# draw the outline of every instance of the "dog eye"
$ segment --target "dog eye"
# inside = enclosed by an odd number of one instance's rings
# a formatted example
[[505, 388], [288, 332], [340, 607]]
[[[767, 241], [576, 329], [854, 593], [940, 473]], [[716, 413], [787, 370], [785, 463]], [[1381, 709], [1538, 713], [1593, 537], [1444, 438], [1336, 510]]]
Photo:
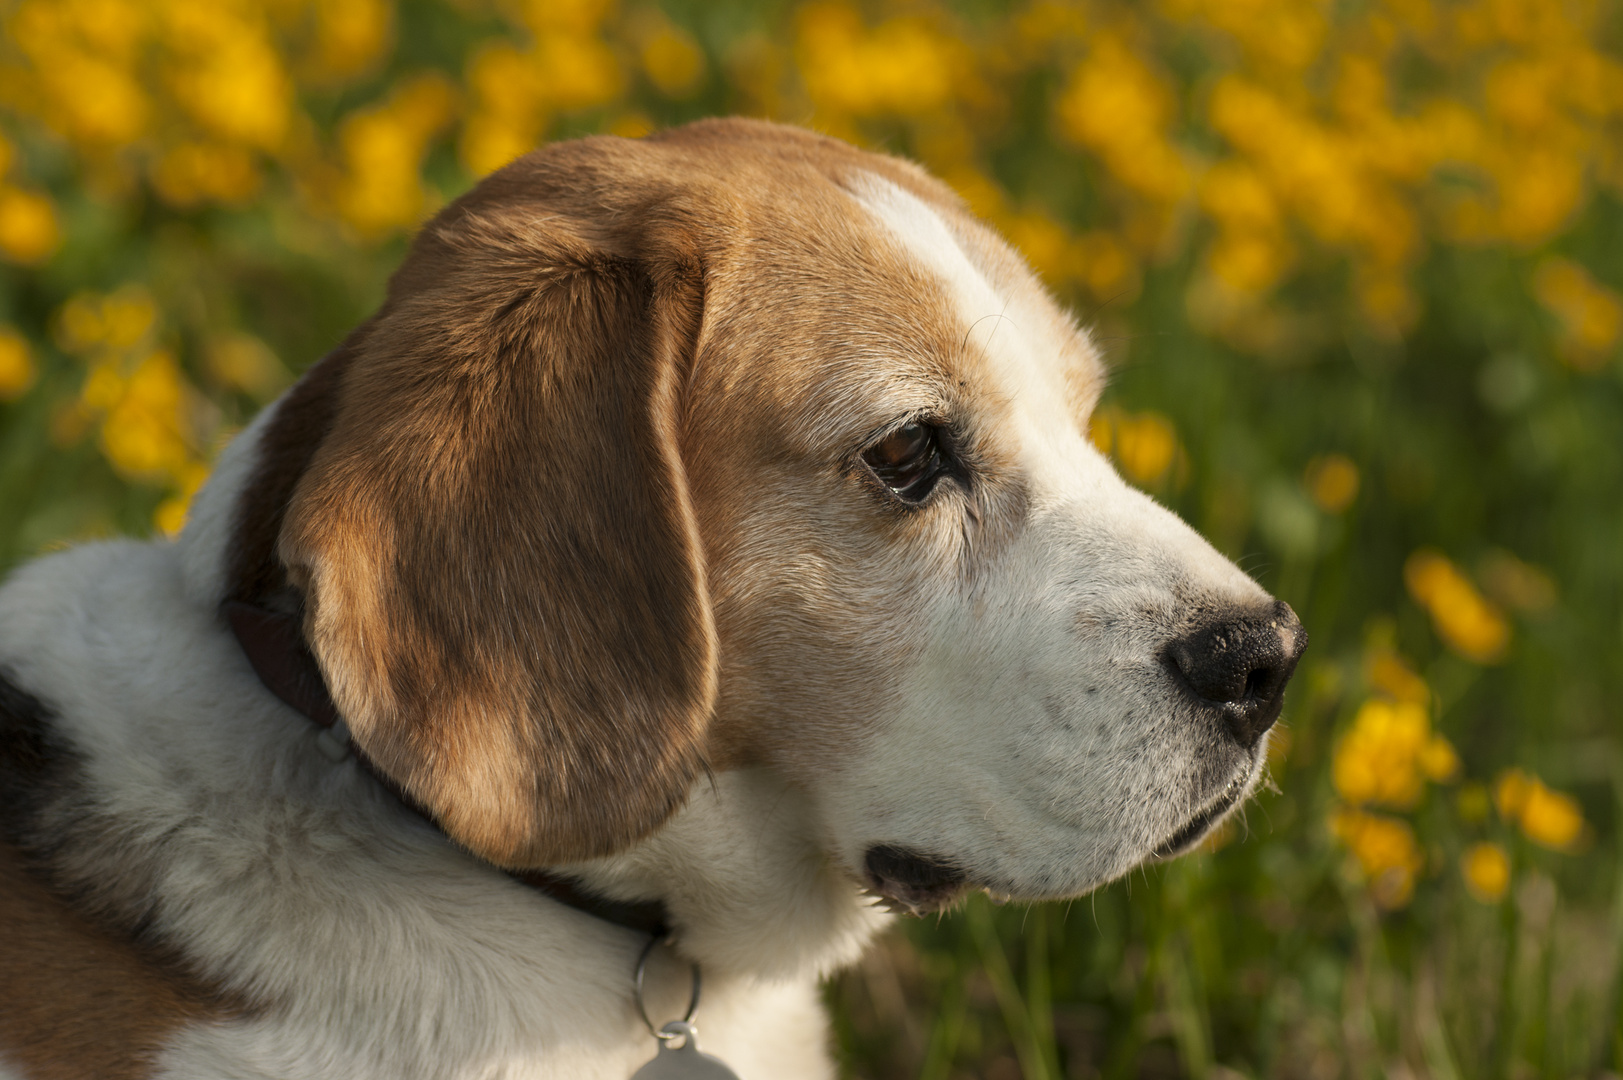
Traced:
[[914, 422], [897, 429], [864, 452], [863, 460], [880, 480], [898, 497], [910, 503], [922, 502], [930, 493], [945, 470], [937, 428], [927, 424]]

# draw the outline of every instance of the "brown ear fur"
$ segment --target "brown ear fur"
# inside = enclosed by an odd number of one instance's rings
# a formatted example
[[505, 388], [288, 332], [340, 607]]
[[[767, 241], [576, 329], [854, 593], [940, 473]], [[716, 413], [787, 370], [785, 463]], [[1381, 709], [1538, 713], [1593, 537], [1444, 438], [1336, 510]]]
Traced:
[[567, 190], [500, 174], [427, 227], [394, 281], [384, 310], [347, 344], [331, 389], [330, 424], [291, 495], [276, 551], [292, 583], [304, 593], [306, 636], [360, 750], [468, 849], [503, 866], [532, 866], [608, 853], [649, 832], [676, 810], [698, 772], [715, 689], [716, 645], [698, 539], [678, 446], [678, 395], [694, 346], [702, 305], [701, 269], [674, 224], [662, 233], [641, 214], [619, 235], [587, 209], [570, 215]]

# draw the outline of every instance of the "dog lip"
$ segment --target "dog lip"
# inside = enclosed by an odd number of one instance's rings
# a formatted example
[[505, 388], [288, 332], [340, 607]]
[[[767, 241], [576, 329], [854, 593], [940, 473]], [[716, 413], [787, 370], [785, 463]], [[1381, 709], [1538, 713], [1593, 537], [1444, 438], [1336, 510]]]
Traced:
[[1177, 830], [1172, 836], [1152, 851], [1152, 857], [1164, 859], [1180, 854], [1201, 837], [1212, 823], [1234, 806], [1244, 794], [1246, 785], [1244, 775], [1234, 778], [1223, 790], [1218, 797]]
[[891, 911], [914, 915], [940, 910], [950, 905], [970, 888], [967, 872], [946, 857], [890, 844], [880, 844], [869, 847], [864, 857], [864, 876], [867, 890], [878, 897]]

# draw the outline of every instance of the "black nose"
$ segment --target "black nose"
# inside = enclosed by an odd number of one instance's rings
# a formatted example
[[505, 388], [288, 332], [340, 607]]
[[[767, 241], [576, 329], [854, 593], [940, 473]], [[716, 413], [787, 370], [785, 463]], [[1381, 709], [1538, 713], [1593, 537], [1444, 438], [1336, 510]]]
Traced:
[[1284, 690], [1307, 643], [1307, 633], [1290, 607], [1281, 600], [1265, 611], [1236, 617], [1231, 614], [1218, 618], [1169, 643], [1164, 656], [1181, 676], [1186, 689], [1205, 703], [1220, 706], [1231, 731], [1240, 744], [1250, 749], [1277, 719], [1282, 706]]

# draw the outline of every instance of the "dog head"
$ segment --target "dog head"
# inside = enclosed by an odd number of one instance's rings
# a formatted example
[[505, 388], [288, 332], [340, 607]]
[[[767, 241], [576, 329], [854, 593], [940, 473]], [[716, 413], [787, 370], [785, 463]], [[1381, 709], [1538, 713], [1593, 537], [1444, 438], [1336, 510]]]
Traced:
[[791, 128], [714, 120], [638, 141], [603, 138], [553, 145], [494, 174], [424, 227], [380, 311], [290, 393], [259, 431], [257, 470], [243, 490], [224, 596], [301, 611], [306, 639], [361, 750], [471, 851], [505, 866], [537, 866], [611, 853], [660, 827], [704, 770], [764, 766], [806, 793], [826, 853], [872, 889], [909, 908], [936, 906], [969, 886], [1030, 898], [1076, 895], [1145, 859], [1190, 846], [1252, 787], [1304, 635], [1295, 617], [1156, 502], [1123, 483], [1085, 434], [1104, 377], [1094, 348], [1008, 247], [920, 169]]

